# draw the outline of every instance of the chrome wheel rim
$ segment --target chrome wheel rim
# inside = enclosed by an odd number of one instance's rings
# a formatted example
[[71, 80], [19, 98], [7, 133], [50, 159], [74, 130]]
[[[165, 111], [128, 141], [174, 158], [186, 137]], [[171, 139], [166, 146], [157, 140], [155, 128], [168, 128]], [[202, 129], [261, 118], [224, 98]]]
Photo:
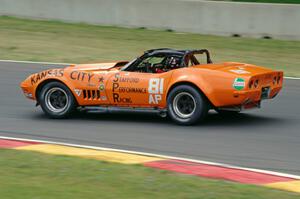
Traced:
[[177, 116], [178, 116], [185, 119], [191, 117], [195, 111], [196, 109], [196, 103], [195, 99], [190, 93], [186, 92], [182, 92], [178, 94], [177, 94], [174, 99], [173, 102], [173, 109]]
[[55, 87], [48, 90], [45, 95], [46, 104], [47, 108], [53, 112], [60, 112], [64, 111], [67, 107], [69, 102], [67, 95], [67, 93], [62, 89], [58, 87]]

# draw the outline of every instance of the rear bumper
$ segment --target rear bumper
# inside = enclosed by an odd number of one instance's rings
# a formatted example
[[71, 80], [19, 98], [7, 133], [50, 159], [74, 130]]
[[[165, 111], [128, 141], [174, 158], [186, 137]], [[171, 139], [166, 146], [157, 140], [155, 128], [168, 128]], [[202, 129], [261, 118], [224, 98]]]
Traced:
[[[261, 87], [258, 89], [253, 90], [235, 91], [233, 92], [233, 96], [237, 98], [239, 98], [243, 101], [260, 101], [266, 99], [271, 99], [275, 97], [280, 91], [282, 87], [280, 86], [276, 87], [266, 86], [265, 87]], [[263, 90], [264, 88], [268, 88], [268, 92], [267, 96], [263, 97]]]
[[[218, 109], [222, 110], [237, 111], [241, 111], [256, 108], [260, 108], [261, 106], [261, 101], [271, 99], [277, 96], [277, 95], [280, 91], [282, 87], [281, 86], [273, 87], [267, 86], [265, 87], [261, 87], [258, 89], [238, 91], [234, 91], [233, 94], [234, 98], [238, 99], [238, 104], [227, 106], [222, 107], [218, 107]], [[267, 88], [266, 92], [262, 89], [266, 89]]]
[[244, 104], [237, 105], [224, 107], [219, 107], [216, 109], [221, 110], [234, 111], [238, 112], [251, 109], [260, 108], [261, 106], [261, 101], [253, 102], [250, 101]]

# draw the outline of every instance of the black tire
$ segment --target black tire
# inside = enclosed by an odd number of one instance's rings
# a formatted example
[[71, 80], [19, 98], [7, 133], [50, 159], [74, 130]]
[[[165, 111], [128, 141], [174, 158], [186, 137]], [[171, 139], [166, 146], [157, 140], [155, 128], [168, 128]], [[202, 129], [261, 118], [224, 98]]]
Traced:
[[54, 119], [58, 119], [65, 118], [69, 117], [71, 114], [76, 108], [77, 104], [75, 99], [72, 93], [67, 86], [59, 82], [50, 82], [45, 85], [44, 85], [39, 93], [38, 100], [44, 113], [49, 117]]
[[168, 114], [172, 119], [174, 121], [178, 124], [183, 125], [191, 125], [203, 120], [207, 114], [208, 113], [209, 105], [205, 97], [205, 96], [196, 89], [194, 87], [187, 85], [180, 85], [171, 90], [167, 98]]

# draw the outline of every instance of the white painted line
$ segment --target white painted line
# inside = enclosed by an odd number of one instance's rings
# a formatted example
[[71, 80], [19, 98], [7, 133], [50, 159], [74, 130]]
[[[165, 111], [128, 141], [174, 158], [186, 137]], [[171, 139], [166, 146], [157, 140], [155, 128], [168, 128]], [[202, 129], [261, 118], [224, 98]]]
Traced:
[[69, 65], [72, 63], [63, 63], [47, 62], [41, 62], [29, 61], [25, 61], [9, 60], [0, 60], [0, 62], [13, 63], [18, 63], [33, 64], [40, 64], [55, 65]]
[[287, 77], [289, 76], [283, 78], [287, 79], [296, 80], [300, 80], [300, 78], [298, 77]]
[[133, 154], [140, 155], [155, 157], [167, 159], [179, 160], [188, 161], [196, 163], [198, 163], [210, 165], [223, 167], [232, 169], [236, 169], [255, 172], [265, 174], [290, 178], [298, 180], [300, 180], [300, 176], [296, 175], [277, 172], [271, 171], [252, 168], [233, 166], [233, 165], [218, 163], [207, 161], [198, 160], [186, 158], [171, 156], [149, 153], [134, 151], [118, 149], [109, 148], [92, 146], [74, 144], [59, 142], [40, 140], [31, 139], [17, 138], [12, 137], [0, 136], [0, 139], [14, 140], [19, 141], [40, 142], [40, 143], [51, 144], [67, 146], [73, 147], [84, 148], [88, 149], [101, 150], [117, 152]]
[[[33, 64], [40, 64], [55, 65], [70, 65], [73, 63], [63, 63], [47, 62], [41, 62], [29, 61], [25, 61], [9, 60], [0, 60], [0, 62], [14, 63], [18, 63]], [[288, 77], [284, 77], [285, 79], [300, 80], [300, 77], [292, 77], [286, 76]]]

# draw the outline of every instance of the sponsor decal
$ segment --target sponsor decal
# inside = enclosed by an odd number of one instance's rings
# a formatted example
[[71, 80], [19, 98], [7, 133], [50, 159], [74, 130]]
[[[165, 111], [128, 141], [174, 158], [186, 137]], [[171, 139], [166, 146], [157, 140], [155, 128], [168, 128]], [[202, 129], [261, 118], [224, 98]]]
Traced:
[[113, 82], [118, 82], [122, 83], [120, 82], [133, 83], [139, 83], [139, 78], [129, 77], [123, 77], [119, 75], [121, 74], [117, 73], [116, 72]]
[[105, 89], [105, 87], [103, 83], [102, 82], [99, 86], [99, 90], [102, 91], [106, 90]]
[[104, 76], [103, 78], [102, 76], [98, 78], [98, 82], [103, 83], [104, 81]]
[[80, 94], [81, 96], [82, 90], [78, 89], [74, 89], [74, 91], [79, 98]]
[[90, 82], [91, 78], [95, 75], [92, 73], [83, 72], [77, 71], [72, 71], [70, 74], [70, 78], [73, 80], [81, 81], [85, 81]]
[[117, 93], [113, 93], [113, 101], [119, 103], [132, 103], [132, 101], [130, 97], [119, 97], [121, 96]]
[[119, 82], [134, 83], [138, 83], [139, 82], [139, 78], [124, 77], [119, 77]]
[[49, 69], [51, 70], [46, 70], [36, 74], [31, 77], [31, 85], [33, 85], [37, 83], [47, 77], [62, 77], [64, 74], [64, 69]]
[[146, 93], [147, 91], [147, 89], [146, 88], [142, 88], [126, 87], [120, 87], [119, 84], [115, 83], [113, 85], [113, 92], [124, 93]]
[[245, 80], [242, 78], [235, 78], [233, 85], [233, 88], [237, 90], [241, 90], [245, 88]]
[[237, 74], [250, 74], [250, 72], [243, 69], [231, 69], [233, 70], [228, 70], [230, 71]]
[[113, 97], [113, 101], [116, 103], [132, 103], [132, 101], [130, 97], [122, 97], [121, 98], [120, 93], [146, 93], [148, 89], [144, 88], [126, 87], [124, 87], [120, 86], [120, 83], [130, 83], [135, 84], [139, 83], [140, 79], [139, 78], [129, 77], [123, 77], [118, 73], [116, 73], [114, 78], [112, 82], [113, 82], [112, 87]]
[[101, 100], [105, 101], [106, 99], [107, 101], [107, 97], [105, 96], [101, 96]]
[[97, 85], [90, 83], [88, 83], [87, 86], [91, 87], [95, 87]]
[[162, 78], [151, 78], [149, 81], [148, 94], [149, 92], [149, 104], [158, 104], [162, 99], [163, 90], [164, 84], [164, 79]]

